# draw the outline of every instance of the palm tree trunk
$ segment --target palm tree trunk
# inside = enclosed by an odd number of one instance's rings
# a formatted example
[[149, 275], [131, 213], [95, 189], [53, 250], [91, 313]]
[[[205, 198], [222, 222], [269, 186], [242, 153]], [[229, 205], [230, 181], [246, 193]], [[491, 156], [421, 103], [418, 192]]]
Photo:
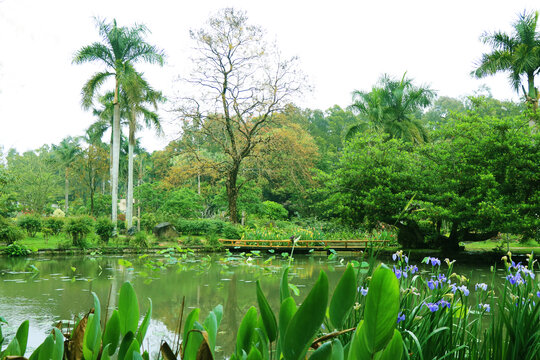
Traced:
[[113, 157], [112, 174], [111, 185], [112, 207], [111, 217], [115, 228], [114, 232], [116, 233], [117, 229], [117, 224], [118, 192], [119, 159], [120, 151], [120, 109], [118, 99], [118, 94], [119, 86], [117, 78], [116, 83], [114, 104], [113, 125], [112, 131], [113, 135]]
[[69, 181], [68, 177], [69, 173], [68, 167], [66, 167], [65, 172], [65, 197], [64, 212], [67, 216], [68, 211], [69, 191]]
[[531, 109], [533, 112], [529, 120], [529, 125], [531, 128], [535, 126], [538, 116], [537, 112], [538, 108], [538, 104], [539, 98], [537, 92], [537, 90], [534, 85], [534, 73], [532, 72], [527, 74], [528, 80], [528, 89], [527, 102], [531, 104]]
[[134, 171], [133, 164], [133, 160], [134, 140], [130, 134], [128, 149], [128, 181], [127, 202], [126, 213], [127, 227], [128, 229], [132, 227], [133, 215], [133, 175]]

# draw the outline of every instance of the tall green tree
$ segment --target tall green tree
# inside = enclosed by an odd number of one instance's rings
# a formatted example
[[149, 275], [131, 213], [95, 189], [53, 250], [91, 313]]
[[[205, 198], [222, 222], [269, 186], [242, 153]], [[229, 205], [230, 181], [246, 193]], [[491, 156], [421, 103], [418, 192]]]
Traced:
[[82, 101], [83, 107], [87, 109], [91, 107], [97, 91], [109, 77], [114, 77], [115, 82], [114, 89], [114, 105], [112, 134], [113, 132], [113, 160], [111, 186], [112, 208], [112, 218], [115, 225], [117, 220], [119, 156], [120, 150], [120, 114], [119, 93], [120, 89], [135, 73], [134, 64], [143, 61], [156, 64], [163, 65], [163, 52], [154, 46], [147, 43], [144, 39], [149, 30], [143, 25], [136, 25], [132, 27], [118, 27], [115, 19], [111, 23], [96, 19], [96, 23], [99, 33], [102, 37], [102, 41], [93, 43], [78, 50], [74, 57], [73, 62], [79, 64], [90, 62], [99, 62], [106, 66], [106, 70], [93, 75], [84, 86], [82, 92], [83, 99]]
[[354, 91], [352, 109], [360, 114], [366, 121], [354, 126], [348, 132], [349, 137], [355, 133], [364, 130], [369, 126], [385, 132], [392, 138], [397, 138], [415, 143], [424, 143], [428, 140], [427, 131], [419, 120], [421, 110], [429, 106], [436, 96], [435, 92], [427, 86], [414, 86], [412, 79], [407, 78], [405, 73], [400, 81], [384, 74], [370, 92]]
[[[521, 91], [526, 100], [526, 103], [530, 104], [534, 112], [536, 112], [540, 95], [538, 90], [535, 86], [534, 80], [540, 71], [540, 33], [538, 30], [538, 18], [539, 14], [537, 10], [534, 12], [525, 12], [519, 15], [517, 21], [513, 25], [513, 32], [509, 34], [501, 31], [491, 32], [493, 33], [486, 32], [481, 36], [481, 40], [493, 48], [493, 52], [483, 54], [481, 59], [478, 63], [476, 68], [472, 73], [473, 76], [480, 78], [500, 72], [509, 72], [509, 79], [512, 86], [518, 93]], [[523, 85], [523, 78], [526, 78], [527, 90]], [[534, 118], [531, 118], [530, 125], [533, 125]]]
[[[134, 164], [134, 151], [136, 144], [136, 132], [143, 124], [148, 128], [153, 127], [157, 130], [158, 134], [162, 132], [160, 120], [158, 115], [146, 107], [147, 103], [153, 106], [156, 111], [158, 102], [163, 103], [165, 100], [161, 93], [152, 89], [146, 80], [140, 74], [136, 74], [136, 76], [132, 77], [125, 88], [126, 101], [129, 115], [128, 163], [128, 177], [127, 196], [126, 217], [128, 229], [133, 226], [133, 186]], [[142, 124], [137, 120], [142, 119]]]
[[73, 164], [81, 152], [78, 139], [67, 137], [60, 142], [59, 145], [53, 145], [53, 149], [56, 156], [60, 165], [64, 170], [64, 211], [67, 215], [69, 207], [69, 174]]

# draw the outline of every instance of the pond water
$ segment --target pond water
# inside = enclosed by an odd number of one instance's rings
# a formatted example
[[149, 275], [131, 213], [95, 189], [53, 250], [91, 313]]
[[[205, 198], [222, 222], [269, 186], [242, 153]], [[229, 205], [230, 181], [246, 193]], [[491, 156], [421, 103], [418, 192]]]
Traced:
[[[131, 281], [137, 293], [142, 317], [148, 307], [148, 298], [152, 299], [153, 307], [152, 320], [143, 347], [154, 354], [159, 350], [159, 343], [163, 339], [172, 344], [183, 297], [185, 296], [185, 307], [184, 318], [195, 307], [201, 308], [201, 322], [215, 305], [223, 304], [224, 314], [218, 337], [218, 358], [233, 352], [235, 334], [242, 317], [250, 306], [256, 306], [255, 280], [259, 280], [271, 306], [277, 311], [279, 302], [279, 283], [283, 267], [288, 265], [288, 259], [261, 257], [248, 258], [239, 256], [187, 254], [180, 259], [176, 256], [93, 256], [43, 257], [23, 259], [0, 257], [0, 313], [9, 323], [2, 328], [9, 339], [24, 319], [30, 319], [29, 349], [33, 349], [43, 341], [53, 325], [60, 321], [65, 322], [83, 314], [92, 307], [93, 302], [90, 292], [95, 292], [101, 300], [103, 315], [107, 303], [108, 293], [112, 292], [109, 308], [115, 308], [119, 289], [124, 281]], [[293, 260], [290, 282], [296, 286], [300, 293], [296, 300], [298, 304], [315, 281], [320, 270], [324, 270], [329, 277], [330, 289], [334, 288], [345, 268], [346, 261], [352, 259], [361, 260], [358, 255], [338, 256], [331, 260], [324, 256], [310, 255], [299, 256]], [[476, 267], [457, 265], [456, 270], [471, 277], [471, 284], [478, 282], [490, 283], [492, 274], [488, 266]], [[504, 272], [499, 272], [496, 278], [504, 279]]]

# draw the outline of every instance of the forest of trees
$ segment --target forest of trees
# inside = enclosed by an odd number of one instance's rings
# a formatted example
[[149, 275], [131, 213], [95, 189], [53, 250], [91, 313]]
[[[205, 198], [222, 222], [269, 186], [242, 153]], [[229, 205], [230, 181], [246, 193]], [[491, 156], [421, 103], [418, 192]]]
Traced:
[[[81, 48], [73, 58], [73, 63], [98, 62], [104, 67], [83, 85], [83, 107], [94, 113], [96, 121], [85, 133], [20, 154], [14, 149], [0, 149], [0, 216], [6, 218], [22, 213], [51, 214], [57, 206], [68, 215], [106, 216], [118, 219], [117, 199], [127, 199], [126, 219], [128, 228], [136, 224], [133, 217], [157, 222], [180, 218], [220, 218], [235, 223], [256, 218], [272, 220], [288, 219], [356, 229], [371, 229], [386, 225], [396, 227], [400, 244], [407, 247], [439, 247], [456, 250], [462, 241], [484, 240], [503, 232], [538, 241], [540, 234], [540, 136], [537, 130], [539, 93], [534, 82], [540, 71], [540, 33], [537, 27], [538, 13], [523, 13], [514, 24], [513, 34], [487, 33], [482, 38], [494, 51], [482, 55], [471, 76], [480, 77], [507, 71], [515, 90], [524, 98], [521, 103], [496, 100], [486, 87], [459, 99], [440, 96], [429, 86], [417, 83], [411, 74], [383, 74], [370, 91], [354, 91], [349, 108], [335, 106], [325, 110], [298, 108], [293, 100], [307, 88], [296, 58], [284, 59], [275, 48], [264, 42], [262, 29], [249, 23], [245, 13], [227, 8], [210, 19], [205, 27], [190, 32], [196, 51], [193, 74], [187, 79], [194, 91], [172, 105], [182, 128], [181, 136], [159, 151], [149, 153], [138, 144], [137, 130], [144, 126], [161, 131], [157, 108], [167, 100], [136, 68], [139, 61], [162, 65], [164, 51], [145, 42], [145, 26], [121, 27], [114, 22], [97, 21], [102, 41]], [[114, 78], [114, 89], [102, 88], [108, 76]]]

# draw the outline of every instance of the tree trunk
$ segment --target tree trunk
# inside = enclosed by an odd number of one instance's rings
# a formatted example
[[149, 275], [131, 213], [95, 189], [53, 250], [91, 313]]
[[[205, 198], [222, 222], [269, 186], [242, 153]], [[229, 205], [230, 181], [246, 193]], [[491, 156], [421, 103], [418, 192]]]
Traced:
[[113, 153], [112, 151], [113, 161], [112, 170], [111, 189], [112, 205], [111, 218], [114, 225], [114, 232], [116, 235], [117, 229], [117, 224], [118, 192], [118, 185], [119, 165], [120, 143], [120, 109], [118, 99], [118, 94], [119, 88], [118, 79], [116, 79], [115, 95], [114, 102], [113, 126], [112, 130], [113, 136]]
[[126, 213], [127, 227], [129, 230], [132, 226], [133, 222], [133, 175], [134, 171], [133, 164], [134, 138], [133, 140], [130, 133], [128, 149], [128, 179], [127, 200]]
[[531, 104], [531, 109], [533, 112], [529, 120], [529, 126], [534, 127], [538, 119], [538, 112], [537, 114], [539, 97], [537, 91], [534, 85], [534, 73], [527, 74], [528, 80], [528, 94], [526, 95], [527, 103]]
[[65, 172], [65, 197], [64, 212], [66, 216], [68, 214], [69, 190], [69, 181], [68, 177], [69, 173], [68, 167], [66, 167]]
[[94, 204], [95, 186], [95, 178], [92, 174], [90, 190], [90, 203], [91, 207], [90, 212], [93, 217], [94, 215]]
[[238, 195], [237, 179], [239, 168], [239, 164], [235, 163], [228, 175], [226, 185], [228, 202], [229, 206], [229, 217], [231, 222], [236, 224], [238, 221], [237, 203]]

